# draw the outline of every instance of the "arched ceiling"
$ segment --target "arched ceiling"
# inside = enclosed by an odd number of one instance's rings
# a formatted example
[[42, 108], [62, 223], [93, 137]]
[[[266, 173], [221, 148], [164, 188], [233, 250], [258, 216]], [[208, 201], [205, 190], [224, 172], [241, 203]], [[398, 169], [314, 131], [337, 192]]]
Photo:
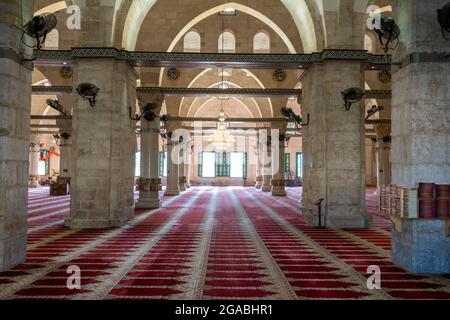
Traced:
[[[219, 5], [205, 10], [183, 26], [166, 50], [171, 51], [180, 38], [194, 25], [205, 18], [226, 8], [231, 7], [253, 16], [262, 21], [279, 35], [285, 42], [291, 53], [296, 53], [295, 48], [290, 39], [280, 27], [271, 19], [262, 12], [242, 3], [232, 2]], [[317, 50], [317, 43], [315, 37], [315, 30], [309, 9], [304, 0], [280, 0], [283, 5], [289, 10], [296, 25], [301, 38], [302, 43], [307, 45], [303, 48], [305, 52], [312, 52]], [[139, 32], [146, 17], [157, 1], [155, 0], [134, 0], [128, 12], [123, 31], [122, 46], [129, 50], [135, 50]]]

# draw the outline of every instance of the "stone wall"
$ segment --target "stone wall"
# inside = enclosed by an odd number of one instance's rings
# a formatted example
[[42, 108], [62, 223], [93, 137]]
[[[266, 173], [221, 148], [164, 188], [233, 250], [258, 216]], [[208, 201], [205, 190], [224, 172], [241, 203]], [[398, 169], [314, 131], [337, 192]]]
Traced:
[[128, 118], [128, 107], [136, 102], [136, 93], [135, 89], [136, 77], [134, 70], [128, 66], [125, 62], [112, 60], [78, 61], [78, 75], [75, 83], [90, 82], [100, 87], [97, 103], [92, 109], [88, 102], [79, 97], [74, 111], [73, 124], [73, 139], [72, 154], [74, 166], [70, 217], [67, 222], [71, 227], [80, 228], [103, 228], [123, 225], [133, 215], [134, 201], [133, 193], [136, 140], [133, 128], [135, 123]]
[[[21, 59], [30, 58], [31, 51], [21, 42], [22, 31], [18, 28], [23, 22], [31, 19], [32, 1], [15, 1], [0, 1], [0, 81], [1, 85], [0, 90], [0, 271], [8, 269], [26, 260], [27, 208], [27, 189], [29, 165], [29, 150], [30, 128], [29, 123], [31, 100], [31, 68], [20, 63]], [[31, 41], [27, 40], [29, 46]]]

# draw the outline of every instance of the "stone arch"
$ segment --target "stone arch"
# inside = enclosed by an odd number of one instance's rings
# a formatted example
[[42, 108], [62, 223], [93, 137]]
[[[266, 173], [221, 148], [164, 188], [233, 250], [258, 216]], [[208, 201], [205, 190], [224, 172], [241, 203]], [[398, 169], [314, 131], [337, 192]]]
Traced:
[[[283, 30], [273, 21], [259, 11], [244, 5], [233, 2], [229, 2], [212, 8], [205, 11], [201, 14], [194, 18], [182, 28], [178, 34], [174, 38], [166, 52], [171, 52], [179, 41], [184, 35], [190, 29], [199, 22], [214, 14], [218, 13], [226, 8], [232, 7], [239, 11], [243, 12], [252, 16], [266, 24], [276, 32], [284, 42], [289, 50], [289, 52], [294, 54], [297, 53], [292, 43]], [[122, 46], [128, 50], [134, 50], [136, 46], [139, 31], [146, 16], [157, 0], [142, 1], [135, 0], [131, 6], [127, 16], [123, 30]], [[303, 35], [307, 34], [309, 32], [302, 32]], [[305, 0], [297, 0], [301, 2]]]

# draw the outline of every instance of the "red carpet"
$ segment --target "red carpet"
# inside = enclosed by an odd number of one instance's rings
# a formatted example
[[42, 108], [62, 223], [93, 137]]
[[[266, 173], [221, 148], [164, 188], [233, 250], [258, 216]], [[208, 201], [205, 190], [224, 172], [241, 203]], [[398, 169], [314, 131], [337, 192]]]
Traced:
[[[378, 210], [373, 188], [367, 191], [367, 211], [374, 216], [374, 228], [367, 230], [333, 230], [312, 228], [303, 221], [300, 211], [301, 188], [288, 188], [288, 197], [274, 197], [251, 188], [230, 187], [226, 188], [205, 187], [191, 189], [179, 196], [163, 198], [163, 209], [152, 211], [137, 210], [136, 218], [123, 228], [106, 230], [73, 230], [63, 227], [63, 220], [69, 213], [69, 197], [49, 197], [47, 187], [29, 191], [29, 208], [28, 257], [27, 262], [7, 272], [0, 273], [0, 299], [271, 299], [450, 299], [450, 276], [430, 277], [409, 274], [392, 264], [390, 256], [390, 222]], [[366, 285], [368, 265], [379, 265], [382, 272], [382, 290], [369, 290]], [[67, 269], [71, 264], [81, 267], [82, 290], [70, 290], [66, 287]]]

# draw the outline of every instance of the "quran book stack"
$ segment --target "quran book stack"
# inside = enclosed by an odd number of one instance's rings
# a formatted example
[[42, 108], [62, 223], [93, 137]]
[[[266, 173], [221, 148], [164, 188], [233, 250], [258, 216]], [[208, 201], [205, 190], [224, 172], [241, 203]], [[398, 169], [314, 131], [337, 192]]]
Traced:
[[403, 218], [412, 218], [410, 219], [418, 218], [418, 190], [415, 188], [402, 187], [400, 196], [401, 208], [400, 216]]

